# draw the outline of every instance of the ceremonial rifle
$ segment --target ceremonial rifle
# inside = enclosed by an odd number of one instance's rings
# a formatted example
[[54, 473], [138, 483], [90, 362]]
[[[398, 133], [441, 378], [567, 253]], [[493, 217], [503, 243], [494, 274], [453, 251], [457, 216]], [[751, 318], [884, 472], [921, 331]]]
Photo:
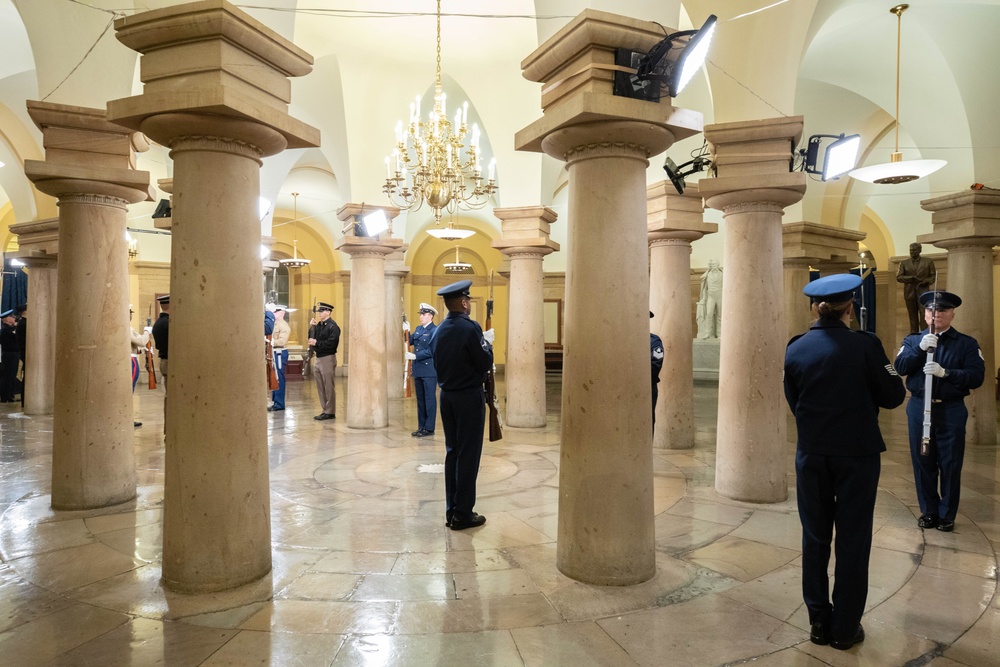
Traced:
[[275, 367], [274, 358], [274, 354], [271, 335], [265, 335], [266, 342], [265, 347], [267, 380], [268, 390], [273, 391], [277, 391], [280, 386]]
[[[502, 439], [502, 422], [499, 411], [499, 406], [495, 383], [495, 362], [488, 371], [485, 385], [489, 412], [489, 441], [494, 442]], [[494, 305], [493, 296], [493, 273], [491, 269], [489, 280], [489, 295], [486, 305], [486, 316], [485, 325], [487, 330], [492, 329], [492, 317]]]
[[148, 375], [148, 387], [151, 391], [157, 389], [157, 384], [155, 375], [154, 364], [152, 356], [152, 344], [151, 323], [152, 303], [150, 303], [147, 320], [147, 326], [150, 330], [146, 345], [146, 355], [145, 364]]
[[[412, 394], [412, 360], [406, 358], [404, 366], [404, 377], [403, 381], [404, 387], [404, 398], [410, 398]], [[409, 349], [409, 342], [410, 332], [405, 328], [403, 329], [404, 355]], [[406, 318], [405, 309], [402, 313], [402, 321], [404, 325], [408, 323]], [[401, 296], [401, 302], [403, 301]]]
[[[931, 415], [933, 382], [934, 376], [930, 374], [925, 374], [923, 422], [922, 438], [919, 451], [921, 456], [926, 456], [930, 455]], [[935, 334], [935, 324], [934, 315], [936, 314], [937, 298], [937, 277], [935, 281], [934, 297], [931, 304], [932, 314], [931, 320], [929, 326], [929, 333]], [[934, 359], [935, 346], [927, 350], [926, 363], [931, 363]]]

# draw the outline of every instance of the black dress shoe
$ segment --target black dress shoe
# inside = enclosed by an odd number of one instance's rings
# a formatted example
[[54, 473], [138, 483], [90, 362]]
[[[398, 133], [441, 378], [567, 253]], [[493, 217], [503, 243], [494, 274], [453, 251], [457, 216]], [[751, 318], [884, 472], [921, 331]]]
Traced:
[[413, 437], [422, 437], [423, 432], [424, 433], [423, 429], [418, 429], [418, 430], [411, 433], [412, 438]]
[[453, 517], [451, 513], [446, 513], [446, 519], [445, 526], [450, 528], [452, 523]]
[[321, 421], [326, 420], [335, 419], [335, 415], [330, 413], [322, 413], [314, 417], [314, 420]]
[[142, 422], [134, 421], [133, 424], [134, 428], [138, 428], [142, 426]]
[[417, 437], [427, 437], [432, 436], [434, 435], [434, 431], [426, 430], [426, 429], [422, 431], [422, 433]]
[[827, 624], [822, 621], [817, 621], [812, 624], [811, 628], [810, 641], [815, 644], [820, 645], [826, 645], [830, 643], [829, 628]]
[[933, 514], [925, 513], [920, 516], [918, 520], [918, 526], [923, 529], [928, 529], [937, 527], [940, 521], [938, 517]]
[[465, 519], [457, 517], [453, 517], [449, 526], [451, 530], [463, 530], [469, 528], [481, 526], [486, 523], [486, 517], [473, 512], [470, 517]]
[[854, 636], [845, 640], [839, 640], [831, 638], [829, 642], [830, 646], [838, 650], [848, 650], [856, 644], [864, 642], [865, 634], [862, 625], [861, 627], [860, 623]]
[[954, 521], [949, 520], [945, 519], [940, 519], [937, 525], [936, 524], [936, 529], [943, 532], [952, 532], [954, 529]]
[[267, 408], [268, 413], [269, 412], [284, 411], [285, 409], [284, 407], [280, 408], [273, 406], [271, 406]]

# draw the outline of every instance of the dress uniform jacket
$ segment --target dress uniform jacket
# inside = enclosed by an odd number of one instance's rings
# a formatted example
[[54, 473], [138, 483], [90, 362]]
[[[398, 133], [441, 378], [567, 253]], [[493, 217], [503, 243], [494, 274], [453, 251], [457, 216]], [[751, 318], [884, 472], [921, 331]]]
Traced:
[[813, 325], [808, 332], [792, 339], [786, 351], [784, 389], [787, 401], [798, 425], [798, 449], [810, 453], [840, 456], [856, 456], [880, 453], [886, 449], [877, 421], [879, 408], [894, 408], [902, 403], [905, 393], [896, 371], [890, 363], [878, 338], [869, 333], [853, 331], [841, 322], [825, 322], [821, 320]]
[[[974, 338], [950, 328], [939, 335], [938, 346], [934, 353], [934, 360], [948, 371], [947, 378], [934, 378], [932, 399], [945, 402], [963, 400], [970, 392], [983, 384], [985, 376], [985, 365], [978, 342]], [[927, 353], [920, 349], [919, 344], [924, 335], [929, 334], [929, 329], [925, 329], [921, 333], [908, 335], [904, 340], [894, 362], [898, 374], [907, 376], [906, 389], [916, 398], [924, 398], [925, 378], [922, 369], [926, 362]]]
[[431, 346], [431, 341], [438, 326], [432, 322], [427, 325], [420, 325], [410, 334], [409, 342], [413, 347], [415, 358], [412, 364], [412, 374], [413, 378], [426, 377], [436, 377], [436, 373]]

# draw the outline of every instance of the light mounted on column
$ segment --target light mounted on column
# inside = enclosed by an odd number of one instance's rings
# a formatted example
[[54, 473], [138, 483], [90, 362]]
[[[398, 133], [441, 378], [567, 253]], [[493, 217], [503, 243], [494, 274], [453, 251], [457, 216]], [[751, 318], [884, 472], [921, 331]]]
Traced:
[[624, 48], [616, 49], [615, 64], [622, 66], [636, 68], [635, 74], [616, 71], [613, 90], [615, 95], [658, 102], [663, 88], [671, 98], [678, 96], [705, 62], [716, 27], [717, 17], [711, 14], [698, 30], [681, 31], [669, 34], [645, 53]]
[[689, 161], [677, 166], [671, 158], [667, 155], [663, 168], [667, 176], [679, 194], [683, 194], [686, 186], [685, 178], [689, 176], [707, 169], [713, 170], [714, 166], [710, 158], [707, 143], [702, 145], [702, 147]]
[[[856, 163], [861, 141], [860, 135], [856, 134], [847, 136], [843, 133], [838, 135], [821, 134], [813, 135], [809, 138], [806, 148], [799, 150], [799, 155], [804, 158], [802, 169], [807, 173], [821, 175], [823, 181], [834, 180], [853, 169]], [[822, 164], [818, 164], [820, 147], [825, 139], [835, 139], [824, 148]]]

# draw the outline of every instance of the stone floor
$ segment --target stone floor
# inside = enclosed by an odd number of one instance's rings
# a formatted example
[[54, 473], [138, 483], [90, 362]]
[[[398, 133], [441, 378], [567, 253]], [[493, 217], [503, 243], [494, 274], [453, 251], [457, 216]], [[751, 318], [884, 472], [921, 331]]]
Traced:
[[[549, 424], [544, 430], [506, 430], [504, 441], [485, 447], [476, 509], [489, 517], [483, 528], [454, 533], [443, 526], [443, 438], [413, 440], [415, 401], [394, 401], [388, 430], [353, 431], [341, 423], [346, 379], [339, 381], [340, 420], [316, 423], [317, 401], [312, 383], [289, 383], [289, 410], [268, 416], [274, 565], [271, 575], [251, 585], [219, 594], [183, 595], [165, 591], [159, 584], [163, 461], [161, 394], [137, 387], [136, 414], [146, 424], [135, 432], [140, 497], [130, 504], [88, 512], [54, 512], [49, 507], [52, 419], [24, 417], [13, 404], [0, 407], [0, 664], [16, 666], [45, 665], [614, 665], [904, 666], [1000, 666], [1000, 596], [997, 591], [1000, 532], [1000, 468], [996, 449], [967, 451], [961, 510], [954, 534], [918, 530], [902, 408], [883, 415], [890, 451], [885, 455], [875, 525], [865, 642], [845, 653], [810, 643], [800, 595], [800, 530], [793, 497], [777, 505], [754, 505], [727, 500], [714, 493], [715, 387], [696, 387], [697, 447], [686, 451], [655, 450], [657, 576], [647, 583], [622, 589], [583, 585], [558, 573], [555, 564], [559, 430], [559, 384], [556, 376], [549, 381]], [[789, 488], [794, 495], [793, 445], [788, 446]]]

